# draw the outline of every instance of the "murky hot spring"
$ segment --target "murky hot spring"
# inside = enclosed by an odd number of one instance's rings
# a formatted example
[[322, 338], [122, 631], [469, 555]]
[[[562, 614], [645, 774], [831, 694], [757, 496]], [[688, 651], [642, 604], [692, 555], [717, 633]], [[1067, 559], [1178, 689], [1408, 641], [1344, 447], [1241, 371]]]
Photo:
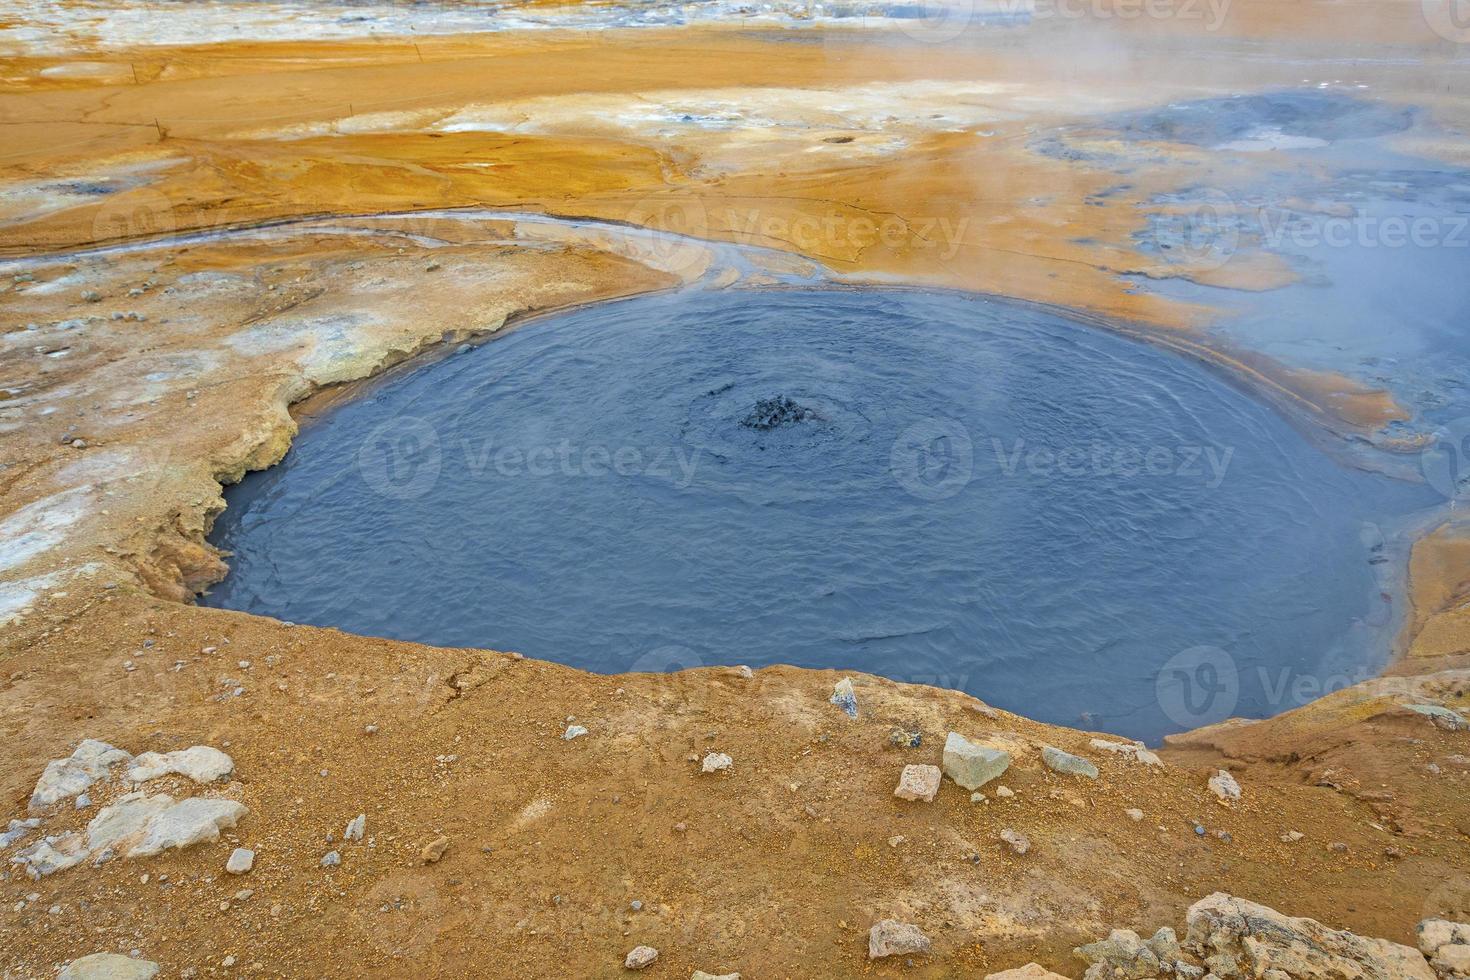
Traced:
[[599, 671], [660, 670], [712, 664], [834, 666], [967, 690], [991, 703], [1050, 722], [1089, 725], [1147, 739], [1233, 714], [1269, 715], [1375, 669], [1394, 627], [1394, 522], [1433, 501], [1432, 491], [1340, 466], [1258, 401], [1184, 359], [1019, 305], [945, 294], [805, 291], [688, 294], [616, 303], [545, 320], [387, 383], [304, 430], [284, 462], [235, 486], [212, 540], [232, 553], [232, 572], [206, 602], [361, 633], [442, 644], [506, 649]]

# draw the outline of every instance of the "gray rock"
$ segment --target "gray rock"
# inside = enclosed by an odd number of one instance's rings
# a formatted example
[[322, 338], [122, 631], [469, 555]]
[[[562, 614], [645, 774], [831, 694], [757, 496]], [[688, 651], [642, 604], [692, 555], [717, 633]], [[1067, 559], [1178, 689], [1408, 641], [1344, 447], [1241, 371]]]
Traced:
[[942, 776], [940, 768], [930, 765], [907, 765], [903, 769], [899, 783], [894, 792], [897, 798], [913, 801], [932, 802], [939, 789]]
[[1050, 769], [1061, 774], [1082, 776], [1091, 779], [1096, 779], [1099, 773], [1095, 765], [1087, 760], [1050, 746], [1044, 746], [1042, 752], [1043, 763]]
[[366, 814], [360, 814], [347, 824], [343, 834], [344, 841], [361, 841], [365, 834]]
[[1068, 980], [1065, 977], [1047, 970], [1035, 962], [1031, 962], [1022, 967], [986, 975], [984, 980]]
[[72, 867], [84, 860], [88, 855], [84, 840], [79, 834], [68, 832], [58, 836], [49, 836], [22, 849], [12, 856], [11, 863], [22, 865], [27, 875], [35, 880]]
[[1155, 955], [1161, 964], [1171, 964], [1181, 959], [1184, 954], [1174, 929], [1166, 926], [1160, 928], [1148, 942], [1147, 946]]
[[1008, 844], [1012, 851], [1018, 855], [1024, 855], [1030, 849], [1030, 842], [1026, 835], [1007, 828], [1002, 830], [999, 835], [1002, 841]]
[[624, 963], [625, 968], [631, 970], [642, 970], [653, 964], [659, 956], [659, 951], [655, 948], [639, 944], [626, 955]]
[[335, 851], [330, 851], [321, 858], [319, 863], [321, 867], [335, 867], [341, 865], [341, 857], [339, 852]]
[[844, 678], [834, 686], [834, 692], [829, 701], [840, 708], [849, 718], [856, 718], [858, 714], [858, 706], [851, 678]]
[[107, 849], [121, 852], [127, 851], [142, 841], [152, 820], [176, 804], [174, 798], [166, 794], [147, 796], [139, 791], [120, 796], [113, 804], [103, 808], [87, 827], [88, 851], [95, 853]]
[[246, 874], [252, 870], [255, 856], [254, 851], [246, 848], [235, 848], [227, 860], [226, 871], [231, 874], [238, 875]]
[[1132, 930], [1114, 929], [1106, 939], [1075, 948], [1074, 953], [1092, 964], [1085, 975], [1090, 976], [1099, 975], [1121, 978], [1125, 980], [1140, 980], [1158, 976], [1160, 972], [1160, 960], [1153, 950]]
[[885, 918], [870, 928], [869, 939], [869, 958], [873, 960], [898, 955], [928, 954], [932, 948], [931, 942], [917, 926]]
[[209, 746], [197, 745], [186, 749], [165, 753], [147, 752], [137, 756], [127, 770], [127, 778], [134, 783], [141, 782], [172, 774], [183, 775], [197, 783], [207, 783], [227, 776], [235, 769], [231, 756]]
[[1149, 750], [1140, 742], [1121, 743], [1097, 738], [1092, 738], [1090, 744], [1093, 748], [1117, 754], [1149, 766], [1162, 766], [1162, 760], [1154, 753]]
[[1360, 978], [1364, 980], [1434, 980], [1435, 975], [1418, 951], [1386, 940], [1365, 938], [1346, 931], [1335, 931], [1312, 919], [1288, 917], [1272, 909], [1218, 891], [1193, 905], [1187, 913], [1188, 928], [1185, 945], [1202, 953], [1211, 970], [1225, 980], [1231, 980], [1232, 972], [1261, 978], [1274, 969], [1298, 980], [1335, 980], [1339, 978]]
[[141, 842], [126, 852], [126, 857], [132, 858], [155, 855], [167, 849], [181, 849], [197, 843], [218, 841], [221, 829], [233, 828], [248, 811], [243, 804], [231, 800], [192, 798], [181, 801], [156, 816], [149, 822], [146, 834]]
[[4, 850], [23, 838], [40, 825], [40, 818], [29, 818], [24, 820], [16, 819], [11, 820], [6, 831], [0, 834], [0, 850]]
[[1429, 704], [1408, 704], [1403, 706], [1409, 710], [1425, 716], [1437, 727], [1447, 731], [1461, 731], [1470, 729], [1470, 722], [1457, 712], [1439, 705]]
[[58, 802], [75, 796], [85, 791], [98, 780], [107, 776], [111, 766], [131, 760], [130, 753], [95, 739], [84, 739], [69, 758], [50, 761], [45, 768], [34, 789], [28, 805], [30, 812], [41, 811]]
[[722, 753], [710, 753], [705, 755], [702, 761], [701, 771], [706, 774], [730, 769], [733, 765], [733, 760], [729, 755]]
[[1218, 797], [1223, 800], [1232, 802], [1241, 799], [1242, 789], [1231, 773], [1225, 770], [1217, 770], [1217, 774], [1208, 780], [1208, 788]]
[[150, 980], [161, 970], [158, 963], [111, 953], [94, 953], [71, 962], [58, 975], [57, 980]]
[[701, 970], [695, 970], [691, 975], [690, 980], [741, 980], [741, 976], [738, 972], [718, 975], [713, 975]]
[[1429, 960], [1436, 974], [1443, 980], [1456, 980], [1470, 976], [1470, 925], [1442, 919], [1426, 919], [1419, 923], [1416, 930], [1418, 947]]
[[974, 743], [958, 733], [948, 732], [942, 755], [942, 769], [955, 783], [966, 789], [975, 790], [1004, 773], [1010, 766], [1012, 756], [1006, 751], [986, 745]]
[[562, 738], [569, 741], [589, 734], [588, 729], [582, 725], [572, 724], [567, 727]]

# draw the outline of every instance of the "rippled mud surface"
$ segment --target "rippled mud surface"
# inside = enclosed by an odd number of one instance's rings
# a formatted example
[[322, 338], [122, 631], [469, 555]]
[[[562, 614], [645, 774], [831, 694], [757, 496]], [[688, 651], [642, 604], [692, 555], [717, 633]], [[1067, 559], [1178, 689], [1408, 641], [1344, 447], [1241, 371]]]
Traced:
[[231, 493], [212, 540], [232, 553], [230, 574], [207, 603], [401, 639], [511, 649], [600, 671], [663, 670], [721, 662], [854, 668], [961, 689], [1049, 722], [1079, 722], [1147, 739], [1224, 716], [1274, 714], [1306, 697], [1295, 678], [1364, 677], [1396, 621], [1388, 572], [1395, 520], [1433, 502], [1431, 491], [1339, 466], [1268, 409], [1189, 361], [1074, 325], [1031, 307], [945, 294], [799, 291], [684, 295], [623, 302], [532, 324], [383, 386], [305, 430], [280, 466], [250, 476]]

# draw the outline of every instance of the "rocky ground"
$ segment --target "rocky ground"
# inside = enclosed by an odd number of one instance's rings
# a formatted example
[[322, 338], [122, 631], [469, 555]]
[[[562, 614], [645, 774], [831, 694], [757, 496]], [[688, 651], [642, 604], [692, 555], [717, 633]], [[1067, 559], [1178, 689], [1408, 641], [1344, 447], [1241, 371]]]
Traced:
[[[0, 803], [0, 861], [0, 974], [43, 978], [92, 953], [130, 960], [73, 964], [70, 976], [185, 975], [619, 975], [651, 958], [650, 976], [980, 976], [1033, 963], [1067, 977], [1464, 976], [1466, 933], [1424, 920], [1470, 921], [1467, 548], [1451, 522], [1415, 548], [1403, 657], [1389, 673], [1265, 722], [1230, 722], [1175, 737], [1155, 754], [1104, 735], [1043, 726], [956, 693], [851, 673], [730, 667], [606, 678], [496, 652], [426, 648], [197, 607], [186, 601], [228, 570], [204, 539], [227, 483], [280, 458], [306, 410], [419, 357], [441, 356], [535, 313], [657, 289], [750, 287], [822, 279], [958, 285], [1068, 306], [1225, 367], [1328, 440], [1345, 434], [1390, 445], [1381, 424], [1413, 414], [1363, 379], [1309, 372], [1222, 343], [1204, 306], [1137, 289], [1135, 274], [1262, 289], [1290, 274], [1268, 254], [1169, 264], [1137, 243], [1152, 199], [1207, 174], [1250, 183], [1256, 162], [1231, 175], [1208, 153], [1109, 145], [1140, 169], [1126, 181], [1078, 156], [1026, 148], [1065, 129], [1077, 105], [1113, 110], [1208, 92], [1300, 83], [1301, 61], [1355, 53], [1366, 38], [1415, 53], [1354, 69], [1434, 114], [1395, 144], [1454, 156], [1467, 107], [1454, 57], [1388, 3], [1306, 10], [1250, 3], [1209, 42], [1227, 49], [1289, 35], [1297, 57], [1171, 65], [1119, 79], [1116, 58], [1063, 22], [1024, 46], [906, 48], [886, 35], [835, 33], [817, 44], [730, 26], [598, 36], [556, 33], [119, 47], [16, 44], [2, 63], [0, 114], [11, 140], [0, 178], [4, 399], [0, 401]], [[1108, 39], [1142, 55], [1174, 53], [1201, 38], [1161, 23]], [[445, 207], [506, 208], [568, 219], [434, 214]], [[698, 241], [639, 233], [641, 226], [691, 233]], [[1071, 137], [1089, 154], [1111, 137]]]

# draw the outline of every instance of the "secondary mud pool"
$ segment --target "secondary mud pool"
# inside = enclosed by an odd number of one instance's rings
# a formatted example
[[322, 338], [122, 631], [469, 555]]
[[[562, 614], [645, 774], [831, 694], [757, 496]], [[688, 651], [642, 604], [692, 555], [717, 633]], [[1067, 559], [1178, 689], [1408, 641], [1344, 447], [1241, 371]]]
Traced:
[[381, 385], [304, 429], [284, 462], [233, 487], [211, 540], [230, 553], [231, 572], [205, 603], [393, 638], [510, 650], [604, 672], [731, 664], [840, 667], [966, 690], [991, 703], [1049, 722], [1086, 725], [1148, 739], [1232, 715], [1267, 716], [1367, 676], [1382, 665], [1398, 622], [1398, 528], [1438, 500], [1432, 490], [1340, 465], [1269, 408], [1194, 362], [1021, 305], [947, 293], [809, 290], [683, 294], [627, 301], [545, 319]]

